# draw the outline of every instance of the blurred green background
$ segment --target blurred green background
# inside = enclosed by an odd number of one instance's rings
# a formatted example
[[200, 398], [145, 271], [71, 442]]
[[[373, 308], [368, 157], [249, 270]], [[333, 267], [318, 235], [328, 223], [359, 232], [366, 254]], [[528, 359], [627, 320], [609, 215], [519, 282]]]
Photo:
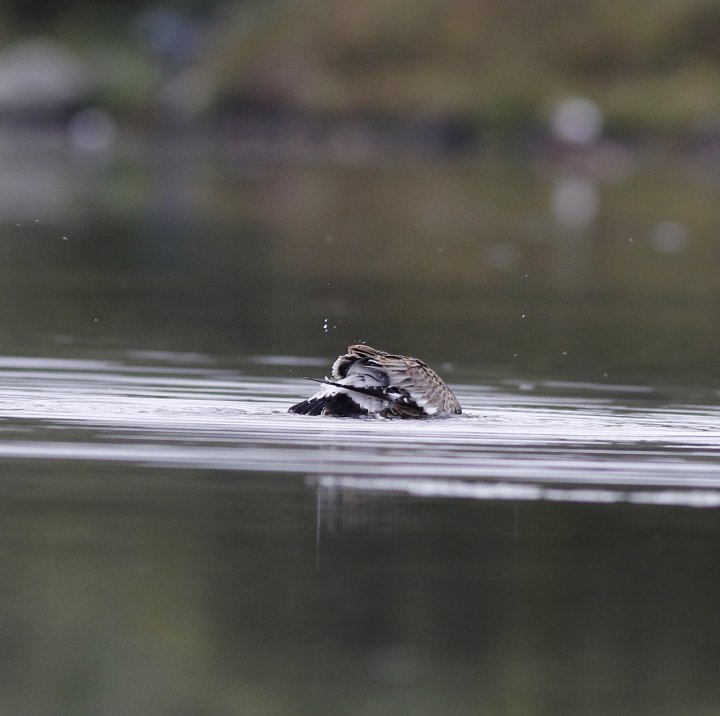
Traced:
[[3, 74], [9, 69], [29, 39], [63, 55], [84, 78], [64, 98], [69, 103], [91, 101], [140, 122], [160, 107], [184, 114], [184, 118], [217, 117], [226, 113], [249, 114], [252, 109], [328, 121], [357, 117], [369, 124], [457, 122], [457, 133], [528, 131], [544, 127], [557, 102], [568, 95], [583, 94], [601, 105], [611, 134], [644, 136], [650, 131], [677, 138], [717, 131], [720, 108], [720, 49], [720, 5], [714, 0], [640, 0], [634, 3], [550, 0], [534, 3], [473, 0], [337, 0], [204, 2], [191, 0], [154, 4], [139, 0], [122, 3], [56, 2], [2, 2]]
[[2, 47], [0, 51], [0, 293], [0, 322], [9, 352], [91, 353], [127, 349], [197, 350], [218, 355], [333, 354], [356, 339], [458, 365], [458, 378], [476, 379], [485, 372], [647, 382], [691, 382], [716, 386], [714, 356], [720, 347], [718, 263], [720, 136], [720, 4], [706, 0], [620, 2], [546, 2], [321, 0], [207, 3], [4, 2], [0, 7]]

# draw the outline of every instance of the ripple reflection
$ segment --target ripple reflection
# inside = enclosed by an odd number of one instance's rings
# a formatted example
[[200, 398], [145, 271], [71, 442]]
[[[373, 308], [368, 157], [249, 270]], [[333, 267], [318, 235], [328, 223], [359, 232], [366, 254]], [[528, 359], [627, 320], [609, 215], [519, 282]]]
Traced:
[[494, 500], [552, 500], [608, 503], [621, 501], [713, 507], [720, 507], [720, 411], [715, 404], [663, 402], [650, 388], [560, 382], [453, 386], [467, 412], [460, 417], [423, 421], [324, 419], [286, 414], [287, 406], [308, 392], [304, 380], [243, 375], [204, 364], [200, 356], [166, 365], [137, 365], [127, 362], [10, 358], [0, 358], [0, 456], [4, 459], [109, 462], [173, 468], [303, 474], [320, 489], [395, 492], [418, 497]]

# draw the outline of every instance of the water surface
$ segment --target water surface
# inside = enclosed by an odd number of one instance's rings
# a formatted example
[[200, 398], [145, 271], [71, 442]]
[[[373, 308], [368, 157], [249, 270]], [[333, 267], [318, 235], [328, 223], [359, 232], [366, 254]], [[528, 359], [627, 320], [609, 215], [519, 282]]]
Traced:
[[[10, 358], [0, 360], [5, 439], [0, 447], [0, 456], [8, 458], [111, 461], [148, 466], [241, 471], [293, 472], [318, 478], [320, 486], [372, 490], [397, 490], [413, 494], [481, 498], [623, 500], [718, 505], [719, 488], [720, 410], [712, 394], [710, 405], [669, 402], [650, 387], [545, 381], [454, 386], [465, 408], [462, 415], [422, 421], [376, 419], [315, 419], [287, 414], [287, 407], [314, 390], [309, 380], [235, 375], [229, 370], [213, 369], [204, 356], [178, 356], [191, 365], [170, 365], [173, 355], [159, 356], [152, 366], [128, 362]], [[300, 361], [279, 356], [250, 359], [249, 367], [287, 362], [289, 370], [314, 368], [322, 359]]]
[[[0, 712], [25, 716], [373, 714], [703, 715], [718, 712], [720, 439], [717, 179], [707, 167], [628, 165], [624, 175], [601, 179], [581, 163], [568, 167], [482, 160], [333, 165], [251, 161], [185, 143], [158, 142], [98, 162], [72, 157], [57, 138], [28, 152], [15, 142], [2, 148], [6, 185], [0, 229], [0, 532]], [[338, 353], [357, 340], [425, 359], [446, 378], [461, 399], [464, 415], [429, 421], [347, 420], [289, 415], [286, 408], [307, 395]], [[598, 210], [581, 223], [557, 203], [578, 180]]]
[[2, 671], [4, 709], [26, 713], [116, 713], [117, 709], [172, 714], [184, 709], [216, 713], [469, 713], [574, 713], [642, 713], [654, 705], [672, 710], [710, 703], [719, 695], [715, 671], [718, 581], [716, 510], [720, 503], [718, 406], [711, 402], [682, 404], [646, 386], [501, 381], [454, 386], [465, 409], [463, 416], [424, 421], [312, 418], [287, 414], [287, 407], [313, 387], [306, 380], [263, 375], [263, 366], [316, 372], [322, 359], [296, 360], [280, 356], [251, 358], [240, 371], [219, 367], [203, 355], [144, 354], [109, 360], [3, 358], [0, 362], [0, 395], [3, 519], [0, 528], [0, 563], [6, 576], [0, 622], [12, 645], [13, 658]]

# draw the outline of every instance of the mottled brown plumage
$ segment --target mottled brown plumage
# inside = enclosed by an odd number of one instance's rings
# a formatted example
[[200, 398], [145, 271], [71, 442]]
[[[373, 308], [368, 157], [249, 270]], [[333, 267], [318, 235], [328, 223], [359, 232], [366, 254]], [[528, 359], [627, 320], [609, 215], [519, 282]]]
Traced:
[[438, 414], [458, 414], [462, 412], [456, 397], [438, 375], [422, 361], [415, 358], [387, 353], [362, 344], [349, 346], [346, 354], [339, 356], [332, 366], [331, 378], [326, 378], [321, 389], [307, 400], [291, 407], [290, 412], [315, 415], [354, 416], [376, 414], [386, 417], [421, 418]]

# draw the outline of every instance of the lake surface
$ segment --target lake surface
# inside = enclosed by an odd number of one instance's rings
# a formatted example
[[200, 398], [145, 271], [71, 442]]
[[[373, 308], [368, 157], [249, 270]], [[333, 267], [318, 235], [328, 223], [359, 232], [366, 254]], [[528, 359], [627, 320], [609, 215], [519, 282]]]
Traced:
[[[512, 713], [530, 708], [533, 713], [686, 711], [715, 699], [720, 585], [717, 508], [720, 504], [720, 408], [715, 404], [680, 404], [642, 387], [500, 382], [455, 386], [466, 412], [461, 416], [425, 421], [313, 418], [286, 414], [287, 407], [311, 388], [305, 380], [258, 376], [214, 367], [208, 356], [128, 355], [124, 361], [6, 358], [0, 361], [0, 396], [3, 521], [0, 530], [0, 563], [6, 576], [0, 622], [13, 649], [3, 675], [4, 708], [10, 713], [196, 713]], [[297, 359], [264, 356], [247, 362], [247, 370], [268, 365], [298, 368]], [[317, 372], [319, 360], [304, 360], [303, 370]]]
[[[5, 648], [0, 664], [0, 712], [28, 716], [120, 714], [548, 714], [709, 714], [720, 708], [720, 520], [720, 434], [718, 234], [717, 178], [711, 167], [640, 167], [569, 190], [565, 170], [551, 165], [421, 162], [387, 166], [266, 163], [190, 146], [96, 161], [71, 157], [51, 138], [36, 153], [5, 147], [5, 168], [15, 190], [5, 195], [0, 271], [0, 574], [0, 630]], [[424, 421], [314, 418], [287, 414], [348, 344], [359, 340], [426, 359], [456, 390], [464, 415]], [[598, 199], [595, 214], [576, 215], [562, 204], [568, 190]]]

